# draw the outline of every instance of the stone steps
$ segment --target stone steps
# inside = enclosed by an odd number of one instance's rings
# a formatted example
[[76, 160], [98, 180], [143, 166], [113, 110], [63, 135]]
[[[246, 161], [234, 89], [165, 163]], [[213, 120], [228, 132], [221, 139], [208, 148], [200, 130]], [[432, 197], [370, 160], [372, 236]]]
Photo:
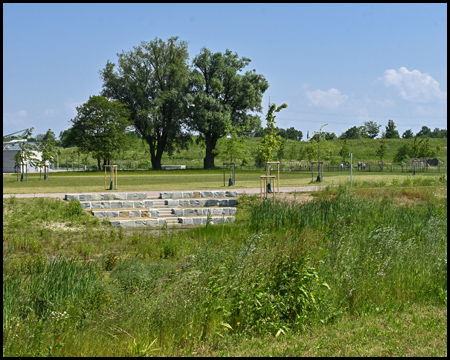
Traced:
[[233, 191], [192, 191], [188, 192], [161, 192], [158, 198], [147, 198], [147, 193], [102, 193], [80, 194], [66, 194], [65, 200], [75, 199], [80, 202], [82, 207], [96, 217], [107, 219], [112, 226], [131, 227], [197, 225], [216, 224], [226, 222], [234, 222], [234, 214], [236, 213], [237, 193]]

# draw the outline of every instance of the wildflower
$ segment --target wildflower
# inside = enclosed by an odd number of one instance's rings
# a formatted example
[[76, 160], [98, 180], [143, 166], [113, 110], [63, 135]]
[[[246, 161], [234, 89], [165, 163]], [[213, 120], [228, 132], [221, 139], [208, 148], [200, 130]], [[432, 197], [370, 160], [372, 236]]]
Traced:
[[237, 326], [240, 326], [240, 322], [237, 322]]

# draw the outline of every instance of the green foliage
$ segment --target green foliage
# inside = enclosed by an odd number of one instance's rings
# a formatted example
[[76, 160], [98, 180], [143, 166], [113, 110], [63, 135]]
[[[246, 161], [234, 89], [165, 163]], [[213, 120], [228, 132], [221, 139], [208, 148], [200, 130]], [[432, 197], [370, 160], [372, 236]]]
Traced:
[[243, 163], [247, 163], [249, 159], [248, 150], [244, 136], [238, 134], [243, 134], [245, 129], [242, 126], [238, 128], [232, 126], [230, 121], [226, 121], [226, 132], [228, 136], [221, 139], [218, 146], [214, 151], [214, 154], [220, 157], [227, 162]]
[[[239, 198], [238, 215], [235, 223], [189, 229], [133, 232], [89, 224], [79, 230], [61, 234], [44, 226], [48, 219], [62, 212], [61, 222], [69, 221], [69, 213], [61, 211], [69, 202], [32, 199], [4, 199], [3, 258], [3, 356], [111, 356], [150, 355], [169, 356], [213, 354], [238, 347], [247, 354], [246, 339], [259, 342], [257, 347], [285, 354], [286, 342], [302, 339], [312, 341], [305, 331], [332, 333], [350, 332], [373, 319], [368, 336], [385, 341], [386, 333], [379, 334], [387, 325], [395, 327], [395, 333], [388, 333], [397, 340], [400, 318], [409, 325], [421, 323], [425, 331], [436, 333], [445, 330], [447, 291], [447, 212], [446, 179], [410, 176], [408, 185], [398, 181], [334, 187], [315, 193], [314, 200], [305, 203], [274, 201], [260, 202], [255, 195]], [[289, 348], [292, 354], [309, 354], [312, 342], [304, 350]], [[399, 340], [406, 351], [411, 343], [409, 338]], [[358, 349], [368, 338], [352, 340]], [[12, 219], [25, 218], [19, 227], [14, 227]], [[433, 312], [433, 317], [418, 318], [424, 312]], [[70, 216], [76, 217], [80, 210], [74, 209]], [[379, 354], [379, 348], [372, 348], [373, 354]]]
[[376, 122], [372, 121], [365, 121], [364, 124], [366, 131], [367, 134], [370, 139], [373, 139], [377, 137], [379, 133], [379, 128], [380, 130], [381, 125], [378, 125]]
[[329, 133], [322, 131], [323, 127], [327, 126], [329, 124], [325, 124], [321, 126], [319, 131], [314, 133], [314, 135], [311, 139], [306, 149], [307, 156], [309, 161], [311, 161], [317, 157], [317, 161], [322, 161], [325, 159], [330, 159], [330, 155], [332, 152], [334, 147], [331, 141], [328, 141], [327, 138]]
[[193, 69], [190, 74], [189, 85], [189, 105], [188, 109], [189, 125], [192, 130], [200, 133], [199, 141], [204, 141], [206, 153], [204, 160], [204, 169], [214, 168], [214, 150], [219, 139], [229, 133], [229, 122], [234, 127], [244, 129], [248, 134], [260, 124], [259, 116], [249, 114], [249, 112], [260, 112], [262, 97], [269, 85], [263, 76], [254, 71], [248, 71], [243, 74], [239, 73], [252, 61], [246, 57], [239, 58], [237, 54], [227, 50], [223, 53], [219, 52], [213, 54], [208, 48], [202, 48], [200, 52], [193, 60]]
[[342, 160], [343, 161], [348, 158], [350, 151], [349, 145], [348, 144], [347, 139], [344, 139], [344, 141], [342, 145], [342, 147], [339, 151], [339, 153], [338, 153]]
[[402, 138], [405, 139], [410, 139], [414, 137], [414, 135], [411, 129], [407, 129], [402, 135]]
[[394, 162], [399, 163], [403, 162], [409, 159], [412, 155], [412, 149], [408, 144], [404, 144], [398, 149], [393, 159]]
[[258, 162], [264, 164], [272, 159], [273, 153], [279, 145], [281, 141], [281, 136], [276, 135], [275, 122], [276, 124], [274, 112], [278, 112], [287, 107], [287, 104], [284, 103], [277, 108], [275, 104], [271, 104], [271, 105], [266, 116], [266, 133], [263, 138], [263, 140], [260, 144], [258, 150]]
[[88, 101], [84, 104], [77, 107], [77, 116], [71, 120], [72, 124], [70, 133], [82, 153], [93, 153], [95, 158], [104, 159], [104, 164], [113, 159], [118, 150], [125, 145], [128, 139], [125, 133], [125, 129], [130, 125], [129, 117], [130, 113], [125, 106], [118, 101], [111, 101], [102, 96], [90, 96]]
[[378, 158], [379, 158], [382, 162], [385, 157], [387, 152], [387, 145], [385, 141], [383, 140], [382, 139], [379, 143], [379, 147], [376, 149], [375, 153]]
[[384, 138], [389, 139], [395, 139], [400, 137], [398, 131], [394, 128], [396, 128], [395, 124], [393, 120], [388, 120], [388, 125], [386, 126], [386, 130], [384, 136]]
[[100, 73], [103, 84], [102, 95], [115, 99], [126, 105], [130, 112], [134, 127], [138, 133], [149, 145], [151, 160], [153, 169], [161, 170], [161, 157], [165, 151], [172, 153], [178, 147], [185, 148], [191, 137], [183, 130], [186, 116], [186, 94], [189, 69], [188, 60], [187, 41], [178, 41], [178, 37], [171, 37], [165, 42], [161, 39], [156, 38], [150, 42], [142, 41], [140, 46], [136, 46], [133, 51], [118, 53], [118, 71], [114, 70], [115, 64], [108, 61], [105, 67]]

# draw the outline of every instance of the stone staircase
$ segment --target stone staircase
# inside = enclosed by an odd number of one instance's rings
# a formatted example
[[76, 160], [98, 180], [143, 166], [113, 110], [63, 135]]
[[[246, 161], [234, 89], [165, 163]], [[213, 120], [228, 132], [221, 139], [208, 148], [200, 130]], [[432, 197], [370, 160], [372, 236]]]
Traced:
[[107, 219], [114, 227], [151, 227], [191, 225], [198, 225], [215, 224], [227, 222], [234, 222], [235, 218], [237, 199], [237, 193], [233, 191], [184, 191], [182, 192], [161, 192], [158, 198], [147, 198], [147, 193], [101, 193], [65, 194], [65, 200], [69, 201], [73, 199], [77, 200], [86, 211], [90, 211], [95, 217]]

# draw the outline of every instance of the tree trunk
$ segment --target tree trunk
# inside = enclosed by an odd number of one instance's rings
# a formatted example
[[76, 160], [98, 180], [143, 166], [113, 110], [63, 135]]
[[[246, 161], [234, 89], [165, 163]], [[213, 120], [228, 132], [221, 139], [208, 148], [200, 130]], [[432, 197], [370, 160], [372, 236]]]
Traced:
[[[158, 140], [160, 141], [156, 141], [150, 138], [151, 139], [146, 139], [149, 144], [150, 152], [152, 167], [153, 170], [160, 170], [162, 169], [161, 164], [161, 160], [163, 152], [165, 145], [165, 139], [167, 138], [166, 136], [161, 139]], [[157, 145], [154, 144], [157, 142]]]
[[97, 159], [98, 166], [98, 170], [101, 171], [102, 170], [101, 167], [101, 161], [99, 156]]
[[205, 136], [206, 150], [206, 155], [204, 159], [204, 169], [214, 169], [215, 167], [214, 161], [215, 157], [213, 150], [215, 149], [217, 141], [218, 140], [216, 135], [208, 134]]

